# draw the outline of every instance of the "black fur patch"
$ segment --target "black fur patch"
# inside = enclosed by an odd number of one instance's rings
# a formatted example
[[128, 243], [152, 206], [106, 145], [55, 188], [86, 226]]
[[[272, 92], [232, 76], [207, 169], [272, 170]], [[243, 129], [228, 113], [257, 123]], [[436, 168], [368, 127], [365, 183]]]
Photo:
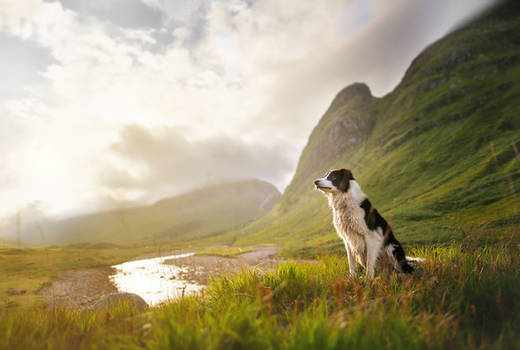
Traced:
[[347, 192], [349, 188], [350, 184], [350, 180], [354, 179], [351, 171], [346, 169], [342, 169], [338, 170], [334, 170], [329, 173], [327, 177], [327, 180], [331, 181], [334, 186], [340, 190], [344, 192]]
[[363, 209], [365, 213], [364, 219], [367, 226], [370, 230], [375, 230], [379, 227], [381, 228], [383, 233], [387, 231], [388, 225], [386, 221], [371, 204], [369, 200], [365, 199], [360, 205]]
[[367, 226], [371, 231], [377, 230], [379, 227], [384, 237], [384, 246], [385, 250], [390, 244], [393, 247], [392, 254], [395, 259], [398, 263], [402, 272], [407, 273], [413, 272], [413, 268], [407, 263], [404, 250], [393, 234], [392, 230], [386, 221], [371, 204], [369, 200], [365, 199], [360, 205], [365, 213], [364, 219]]
[[395, 238], [391, 232], [391, 239], [392, 243], [388, 243], [393, 245], [393, 251], [392, 253], [395, 259], [398, 263], [403, 273], [410, 273], [414, 271], [413, 267], [408, 264], [404, 250], [400, 244]]

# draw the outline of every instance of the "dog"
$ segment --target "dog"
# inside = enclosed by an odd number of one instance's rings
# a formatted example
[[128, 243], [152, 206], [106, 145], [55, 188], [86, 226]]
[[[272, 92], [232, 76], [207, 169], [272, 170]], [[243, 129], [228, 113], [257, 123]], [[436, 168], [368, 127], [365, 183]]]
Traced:
[[350, 275], [355, 278], [356, 272], [356, 260], [365, 268], [367, 276], [373, 280], [377, 265], [384, 261], [388, 262], [399, 272], [407, 274], [411, 273], [415, 270], [408, 262], [421, 262], [423, 259], [407, 257], [401, 245], [395, 237], [390, 226], [372, 205], [354, 178], [351, 171], [346, 169], [331, 170], [324, 178], [315, 179], [314, 183], [316, 188], [321, 191], [328, 197], [328, 201], [333, 213], [333, 222], [339, 236], [344, 242], [347, 253]]

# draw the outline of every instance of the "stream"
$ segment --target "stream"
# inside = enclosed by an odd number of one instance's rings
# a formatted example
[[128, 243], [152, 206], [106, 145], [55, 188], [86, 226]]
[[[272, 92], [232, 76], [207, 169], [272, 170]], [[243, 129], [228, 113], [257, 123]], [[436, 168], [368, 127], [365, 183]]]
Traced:
[[110, 279], [119, 291], [137, 294], [143, 298], [151, 307], [177, 298], [184, 295], [195, 294], [201, 290], [204, 286], [192, 281], [184, 280], [182, 276], [187, 276], [187, 267], [179, 267], [172, 264], [165, 264], [166, 260], [172, 260], [194, 256], [194, 252], [175, 255], [130, 261], [120, 264], [112, 266], [115, 270], [115, 274], [111, 275]]

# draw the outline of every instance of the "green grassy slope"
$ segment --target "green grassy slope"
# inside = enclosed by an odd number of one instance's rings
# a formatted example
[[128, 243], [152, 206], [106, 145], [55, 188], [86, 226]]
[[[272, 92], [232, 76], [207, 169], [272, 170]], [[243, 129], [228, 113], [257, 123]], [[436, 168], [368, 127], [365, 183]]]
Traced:
[[115, 211], [105, 212], [73, 218], [50, 225], [44, 229], [54, 235], [49, 238], [53, 243], [100, 242], [108, 242], [122, 244], [151, 244], [161, 242], [179, 242], [211, 236], [236, 227], [261, 216], [271, 208], [280, 195], [274, 186], [265, 182], [256, 180], [225, 183], [204, 188], [174, 197], [161, 200], [153, 205]]
[[[509, 2], [429, 46], [412, 63], [399, 85], [389, 94], [381, 98], [374, 98], [366, 85], [357, 82], [339, 93], [312, 133], [299, 161], [295, 176], [278, 203], [266, 216], [242, 229], [219, 237], [222, 243], [249, 244], [257, 242], [269, 242], [284, 246], [340, 247], [340, 243], [335, 237], [325, 197], [313, 189], [313, 179], [323, 176], [329, 168], [350, 168], [372, 202], [392, 224], [398, 238], [406, 242], [440, 242], [460, 237], [466, 232], [483, 226], [497, 234], [517, 228], [520, 221], [520, 158], [515, 158], [512, 141], [520, 148], [520, 15], [519, 4]], [[494, 142], [497, 161], [492, 156], [490, 142]], [[516, 194], [512, 193], [509, 178]]]

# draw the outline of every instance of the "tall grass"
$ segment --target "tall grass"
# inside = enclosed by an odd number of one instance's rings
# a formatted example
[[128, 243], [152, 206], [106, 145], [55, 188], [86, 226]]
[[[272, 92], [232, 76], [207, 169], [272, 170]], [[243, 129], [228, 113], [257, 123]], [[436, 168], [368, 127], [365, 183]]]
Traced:
[[186, 297], [143, 314], [136, 314], [129, 308], [119, 307], [103, 312], [37, 309], [14, 311], [4, 310], [0, 315], [0, 348], [127, 348], [188, 349], [410, 349], [438, 348], [511, 349], [520, 347], [520, 275], [519, 245], [514, 239], [505, 244], [480, 247], [471, 239], [461, 243], [440, 247], [422, 247], [410, 253], [427, 259], [412, 276], [401, 276], [385, 270], [372, 282], [361, 275], [353, 279], [348, 277], [348, 265], [344, 257], [325, 257], [314, 263], [286, 262], [274, 270], [262, 273], [254, 270], [216, 280], [199, 296]]

